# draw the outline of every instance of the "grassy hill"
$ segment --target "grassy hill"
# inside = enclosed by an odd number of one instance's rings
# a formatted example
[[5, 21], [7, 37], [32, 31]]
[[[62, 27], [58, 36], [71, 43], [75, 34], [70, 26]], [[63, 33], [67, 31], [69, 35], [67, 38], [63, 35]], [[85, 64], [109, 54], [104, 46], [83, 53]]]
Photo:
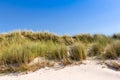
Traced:
[[[0, 34], [0, 72], [14, 72], [18, 71], [35, 70], [42, 67], [47, 66], [51, 66], [49, 62], [52, 61], [60, 62], [64, 64], [65, 65], [80, 61], [87, 59], [87, 57], [92, 57], [96, 56], [97, 58], [102, 60], [111, 59], [116, 59], [120, 57], [120, 34], [115, 34], [111, 36], [107, 36], [102, 34], [96, 34], [92, 35], [88, 34], [78, 34], [73, 36], [65, 35], [61, 36], [54, 34], [46, 32], [41, 32], [23, 31], [15, 31], [17, 32], [13, 32], [5, 34]], [[36, 58], [38, 57], [43, 58], [45, 58], [46, 61], [42, 63], [37, 64], [30, 66], [31, 65], [27, 65]]]

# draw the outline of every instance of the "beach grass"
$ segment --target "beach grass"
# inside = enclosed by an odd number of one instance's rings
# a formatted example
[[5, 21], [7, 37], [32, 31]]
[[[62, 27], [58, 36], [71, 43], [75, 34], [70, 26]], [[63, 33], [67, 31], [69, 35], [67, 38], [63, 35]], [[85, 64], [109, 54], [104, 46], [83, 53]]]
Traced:
[[0, 34], [0, 72], [15, 71], [33, 70], [32, 69], [32, 67], [35, 69], [37, 69], [41, 67], [46, 66], [47, 62], [39, 64], [35, 66], [30, 67], [32, 66], [27, 65], [36, 58], [39, 57], [43, 57], [47, 60], [50, 61], [54, 61], [61, 62], [65, 65], [75, 61], [81, 61], [87, 59], [87, 57], [91, 57], [96, 56], [100, 59], [116, 59], [120, 57], [120, 44], [119, 35], [108, 36], [100, 34], [91, 35], [89, 34], [79, 34], [72, 36], [67, 35], [63, 35], [63, 36], [47, 32], [41, 32], [23, 31], [15, 31], [13, 32], [8, 33], [4, 34]]

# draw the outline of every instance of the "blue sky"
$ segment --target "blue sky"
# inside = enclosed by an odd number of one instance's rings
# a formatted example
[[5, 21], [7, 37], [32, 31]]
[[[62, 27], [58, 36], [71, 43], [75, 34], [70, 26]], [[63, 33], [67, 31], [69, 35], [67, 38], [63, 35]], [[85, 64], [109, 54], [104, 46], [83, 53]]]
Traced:
[[120, 31], [120, 0], [0, 0], [0, 32], [6, 32], [16, 30], [24, 30], [43, 31], [47, 31], [52, 32], [58, 34], [69, 34], [71, 35], [81, 33], [92, 33], [90, 34], [99, 33], [109, 35], [115, 33], [119, 33]]

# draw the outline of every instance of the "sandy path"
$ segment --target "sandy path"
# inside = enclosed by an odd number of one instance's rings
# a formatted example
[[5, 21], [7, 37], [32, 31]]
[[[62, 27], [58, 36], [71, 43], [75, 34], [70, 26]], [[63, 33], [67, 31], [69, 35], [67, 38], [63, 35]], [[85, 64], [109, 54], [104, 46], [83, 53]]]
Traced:
[[115, 71], [107, 68], [102, 68], [102, 66], [94, 63], [94, 62], [89, 61], [86, 65], [82, 64], [83, 65], [68, 66], [62, 69], [58, 70], [52, 69], [54, 68], [45, 69], [41, 69], [31, 73], [23, 75], [17, 75], [19, 76], [10, 74], [8, 75], [0, 76], [0, 80], [120, 80], [120, 73], [119, 71]]

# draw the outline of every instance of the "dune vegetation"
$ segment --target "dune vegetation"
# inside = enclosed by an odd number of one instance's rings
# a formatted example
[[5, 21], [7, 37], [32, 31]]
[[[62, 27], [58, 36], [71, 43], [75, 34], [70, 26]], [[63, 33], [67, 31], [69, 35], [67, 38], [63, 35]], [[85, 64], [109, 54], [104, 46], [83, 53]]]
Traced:
[[[86, 59], [89, 57], [95, 57], [99, 59], [116, 59], [120, 57], [120, 34], [115, 34], [111, 36], [107, 36], [102, 34], [96, 34], [92, 35], [88, 34], [79, 34], [72, 36], [66, 35], [62, 36], [54, 34], [47, 32], [41, 32], [23, 31], [15, 31], [13, 32], [12, 32], [4, 34], [0, 34], [0, 71], [1, 73], [6, 72], [27, 71], [25, 70], [35, 70], [45, 66], [52, 66], [51, 61], [57, 62], [61, 63], [65, 65], [70, 64], [74, 62], [78, 62]], [[30, 65], [28, 64], [36, 58], [40, 57], [38, 58], [44, 58], [45, 60], [44, 62], [32, 65]]]

